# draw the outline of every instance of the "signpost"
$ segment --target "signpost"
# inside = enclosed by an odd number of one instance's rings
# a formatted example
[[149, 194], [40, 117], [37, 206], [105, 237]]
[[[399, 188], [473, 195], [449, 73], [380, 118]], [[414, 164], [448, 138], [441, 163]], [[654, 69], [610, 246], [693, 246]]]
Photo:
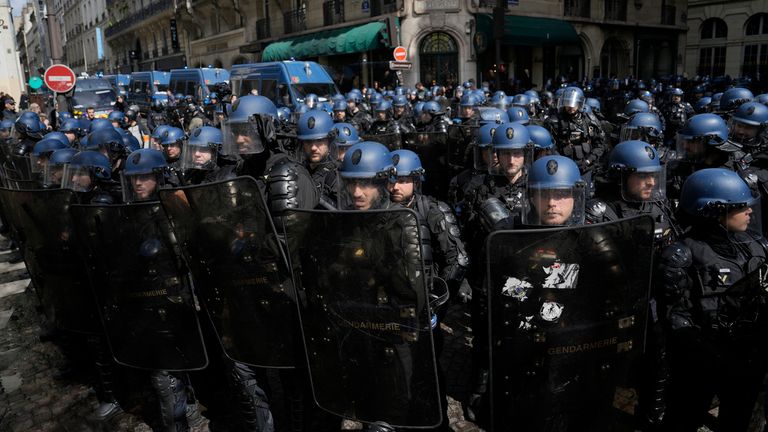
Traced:
[[45, 72], [44, 77], [44, 81], [47, 87], [52, 91], [58, 93], [65, 93], [70, 91], [75, 87], [76, 81], [76, 77], [73, 71], [68, 66], [60, 64], [56, 64], [49, 67]]

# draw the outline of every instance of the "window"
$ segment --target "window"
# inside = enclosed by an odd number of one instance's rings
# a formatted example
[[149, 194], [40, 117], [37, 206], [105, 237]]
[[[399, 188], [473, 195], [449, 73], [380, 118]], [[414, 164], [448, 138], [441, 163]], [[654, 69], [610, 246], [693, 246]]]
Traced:
[[742, 75], [754, 78], [763, 78], [768, 76], [768, 43], [756, 44], [746, 45], [744, 48], [744, 56], [742, 70]]
[[701, 28], [701, 39], [726, 38], [727, 36], [727, 25], [722, 19], [718, 18], [711, 18], [704, 21]]
[[700, 50], [700, 54], [698, 70], [698, 74], [703, 76], [706, 75], [714, 77], [723, 76], [725, 72], [725, 63], [726, 47], [713, 47], [703, 48]]
[[277, 100], [276, 95], [277, 81], [273, 79], [263, 79], [261, 86], [261, 95], [273, 101]]
[[750, 17], [746, 24], [745, 28], [745, 32], [747, 36], [765, 35], [768, 34], [768, 14], [764, 13], [760, 13], [754, 15]]
[[433, 82], [449, 86], [458, 84], [458, 49], [456, 41], [449, 34], [442, 32], [433, 32], [425, 37], [420, 44], [420, 66], [421, 82], [428, 87]]

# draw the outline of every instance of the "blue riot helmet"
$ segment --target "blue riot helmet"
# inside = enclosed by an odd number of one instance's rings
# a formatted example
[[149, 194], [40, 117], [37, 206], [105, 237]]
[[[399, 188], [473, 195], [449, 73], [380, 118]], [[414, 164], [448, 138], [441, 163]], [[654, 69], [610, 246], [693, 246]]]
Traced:
[[337, 101], [338, 101], [342, 100], [346, 102], [346, 99], [344, 95], [340, 93], [337, 93], [330, 97], [331, 102], [334, 103]]
[[68, 165], [65, 165], [63, 173], [62, 188], [72, 190], [76, 192], [88, 192], [93, 190], [96, 186], [98, 182], [106, 182], [111, 180], [111, 167], [109, 159], [101, 153], [96, 151], [81, 151], [73, 156]]
[[223, 135], [220, 129], [209, 126], [203, 126], [196, 129], [191, 133], [187, 142], [182, 150], [181, 169], [186, 170], [194, 169], [197, 170], [215, 170], [218, 153], [223, 143]]
[[393, 107], [403, 107], [407, 106], [408, 102], [406, 97], [404, 96], [406, 95], [401, 95], [395, 94], [392, 99], [392, 103]]
[[585, 106], [589, 106], [592, 110], [594, 113], [599, 114], [601, 111], [601, 104], [599, 100], [595, 98], [586, 98], [585, 101]]
[[663, 143], [663, 127], [660, 120], [656, 114], [647, 112], [641, 112], [632, 116], [627, 123], [622, 125], [620, 135], [620, 141], [640, 140], [648, 142], [657, 147]]
[[694, 108], [695, 112], [698, 114], [711, 112], [712, 97], [702, 97], [695, 103]]
[[751, 91], [745, 88], [735, 87], [737, 88], [732, 88], [725, 91], [722, 96], [719, 103], [719, 111], [728, 113], [735, 110], [744, 103], [754, 101], [754, 96]]
[[494, 161], [495, 157], [491, 151], [491, 146], [494, 135], [499, 124], [494, 123], [490, 123], [481, 126], [477, 131], [474, 141], [473, 149], [474, 167], [476, 171], [489, 172], [489, 164], [497, 161]]
[[714, 93], [712, 96], [712, 102], [710, 106], [710, 111], [708, 112], [712, 112], [719, 111], [720, 102], [722, 98], [723, 94], [724, 93]]
[[542, 157], [533, 163], [528, 174], [526, 209], [523, 214], [525, 224], [549, 226], [566, 226], [583, 224], [585, 212], [586, 186], [580, 175], [579, 168], [573, 160], [567, 157], [551, 155]]
[[507, 113], [511, 122], [519, 123], [525, 125], [529, 124], [530, 120], [528, 112], [526, 109], [520, 106], [513, 106], [507, 110]]
[[50, 132], [44, 135], [42, 139], [53, 139], [57, 140], [63, 144], [68, 147], [71, 145], [69, 140], [63, 132], [57, 131], [54, 132]]
[[370, 104], [372, 110], [375, 110], [376, 106], [383, 101], [383, 98], [381, 94], [377, 93], [372, 93], [370, 96], [369, 100], [369, 104]]
[[507, 96], [503, 94], [503, 91], [500, 95], [497, 91], [497, 94], [494, 94], [491, 99], [491, 106], [506, 111], [508, 107]]
[[356, 129], [352, 124], [342, 122], [334, 124], [335, 133], [334, 144], [337, 150], [337, 161], [342, 162], [347, 149], [351, 146], [360, 142], [360, 138]]
[[386, 100], [383, 100], [377, 104], [373, 109], [374, 113], [374, 121], [386, 121], [391, 118], [392, 110], [392, 105], [390, 101]]
[[219, 100], [218, 94], [215, 92], [211, 92], [208, 97], [209, 103], [213, 104], [218, 103], [218, 98]]
[[406, 205], [411, 201], [415, 194], [420, 194], [422, 182], [425, 180], [425, 171], [420, 160], [418, 155], [410, 150], [402, 149], [391, 152], [391, 159], [395, 169], [396, 181], [390, 185], [390, 199], [394, 202]]
[[708, 113], [706, 114], [698, 114], [690, 118], [684, 127], [679, 130], [677, 134], [677, 154], [680, 159], [690, 162], [700, 162], [710, 153], [712, 148], [716, 148], [725, 143], [728, 139], [728, 128], [724, 120], [717, 115]]
[[635, 99], [628, 101], [624, 108], [623, 113], [624, 117], [628, 118], [638, 113], [646, 113], [650, 111], [649, 105], [645, 101], [638, 99]]
[[494, 124], [496, 125], [511, 122], [508, 113], [504, 110], [496, 108], [482, 108], [479, 114], [480, 120], [480, 124]]
[[172, 126], [166, 125], [158, 125], [152, 132], [150, 136], [151, 148], [155, 148], [157, 150], [162, 150], [162, 146], [161, 142], [163, 133], [168, 130]]
[[167, 161], [172, 162], [178, 160], [181, 156], [182, 150], [184, 146], [184, 142], [187, 137], [185, 133], [182, 129], [175, 127], [168, 127], [162, 134], [160, 138], [160, 143], [162, 147], [162, 153], [164, 153]]
[[532, 89], [524, 92], [525, 95], [528, 95], [531, 100], [535, 99], [539, 99], [539, 95], [537, 91]]
[[333, 108], [333, 114], [334, 120], [339, 121], [344, 121], [346, 118], [346, 113], [348, 106], [347, 102], [344, 100], [334, 101]]
[[140, 149], [141, 145], [137, 138], [133, 134], [126, 130], [118, 129], [118, 131], [122, 136], [123, 140], [123, 144], [125, 148], [127, 153]]
[[291, 115], [291, 122], [293, 125], [297, 125], [300, 117], [302, 115], [309, 111], [310, 109], [307, 105], [303, 104], [300, 104], [294, 111]]
[[671, 102], [676, 103], [680, 103], [683, 101], [684, 91], [678, 87], [674, 87], [669, 89], [668, 93], [668, 97], [669, 97]]
[[69, 164], [74, 155], [79, 151], [70, 147], [66, 147], [52, 152], [45, 162], [43, 172], [43, 188], [57, 188], [61, 187], [65, 166]]
[[14, 130], [23, 137], [26, 137], [35, 140], [40, 140], [45, 132], [45, 128], [41, 126], [39, 115], [30, 111], [25, 111], [16, 120], [14, 124]]
[[62, 142], [61, 140], [54, 138], [45, 138], [35, 143], [35, 144], [31, 154], [31, 171], [34, 173], [42, 173], [45, 165], [50, 156], [54, 151], [70, 147], [68, 141]]
[[310, 93], [305, 96], [303, 103], [309, 107], [311, 109], [317, 108], [317, 106], [319, 102], [319, 98], [316, 94], [312, 93]]
[[271, 100], [263, 96], [248, 95], [237, 99], [233, 105], [229, 118], [222, 125], [223, 140], [222, 153], [226, 155], [235, 155], [256, 154], [264, 152], [267, 146], [275, 141], [275, 121], [277, 117], [277, 108]]
[[530, 105], [531, 105], [531, 101], [530, 97], [526, 94], [518, 94], [513, 97], [512, 101], [512, 105], [525, 108], [526, 110], [529, 109]]
[[320, 102], [316, 108], [321, 110], [324, 111], [330, 115], [332, 115], [333, 111], [333, 104], [329, 102]]
[[475, 112], [475, 107], [479, 105], [479, 100], [475, 94], [469, 93], [465, 93], [461, 98], [459, 102], [459, 117], [463, 119], [468, 119], [474, 116]]
[[[111, 126], [107, 129], [99, 129], [89, 133], [87, 143], [86, 142], [87, 147], [82, 147], [86, 150], [95, 151], [99, 152], [108, 157], [112, 164], [116, 163], [118, 159], [124, 155], [125, 148], [122, 136], [119, 131]], [[81, 140], [81, 146], [84, 144]]]
[[563, 91], [558, 100], [558, 108], [572, 115], [582, 110], [585, 98], [583, 91], [577, 87], [566, 87]]
[[414, 104], [413, 109], [413, 113], [415, 118], [417, 122], [420, 121], [420, 118], [422, 114], [424, 105], [425, 105], [425, 102], [418, 102]]
[[485, 105], [487, 98], [486, 92], [484, 87], [484, 89], [477, 89], [472, 91], [472, 94], [476, 95], [478, 106], [480, 106]]
[[287, 107], [279, 107], [277, 110], [277, 118], [279, 122], [284, 124], [290, 122], [291, 116], [291, 110]]
[[0, 123], [0, 144], [10, 139], [12, 131], [15, 123], [11, 120], [2, 120]]
[[768, 94], [761, 94], [756, 96], [755, 97], [755, 101], [759, 102], [765, 105], [768, 105]]
[[394, 96], [405, 96], [406, 92], [406, 90], [405, 88], [401, 86], [397, 86], [394, 90]]
[[82, 128], [81, 121], [73, 118], [65, 120], [59, 127], [59, 132], [63, 133], [67, 138], [71, 145], [78, 139], [76, 138], [83, 136], [84, 132]]
[[660, 161], [657, 151], [650, 143], [639, 140], [630, 140], [619, 143], [611, 152], [608, 166], [609, 172], [620, 180], [622, 198], [626, 201], [633, 202], [663, 201], [666, 197], [666, 169]]
[[434, 101], [430, 101], [425, 103], [422, 109], [422, 114], [428, 114], [433, 117], [439, 115], [443, 114], [442, 107], [438, 102]]
[[323, 111], [315, 109], [302, 114], [298, 121], [297, 136], [300, 146], [300, 150], [298, 156], [301, 163], [308, 164], [318, 164], [327, 160], [337, 160], [337, 152], [333, 141], [334, 123], [328, 114]]
[[533, 155], [533, 147], [528, 130], [525, 126], [519, 123], [510, 122], [499, 125], [494, 132], [491, 144], [491, 150], [494, 161], [498, 161], [498, 163], [492, 163], [489, 167], [489, 174], [507, 177], [512, 183], [525, 174], [525, 167], [530, 165]]
[[131, 152], [126, 159], [125, 167], [121, 174], [123, 197], [123, 202], [128, 203], [157, 200], [158, 190], [164, 186], [168, 172], [168, 166], [165, 156], [158, 150], [148, 148], [146, 149], [141, 149]]
[[340, 183], [339, 200], [341, 208], [351, 210], [366, 210], [387, 208], [389, 200], [389, 184], [394, 181], [394, 167], [390, 153], [386, 146], [376, 142], [366, 141], [354, 145], [347, 150], [339, 170]]
[[650, 106], [654, 103], [654, 99], [653, 95], [650, 91], [646, 90], [639, 92], [638, 97], [641, 100], [645, 102]]
[[762, 103], [756, 102], [747, 102], [738, 107], [730, 119], [730, 140], [743, 145], [752, 147], [763, 145], [762, 139], [763, 133], [768, 122], [768, 107]]
[[107, 119], [103, 118], [96, 118], [90, 122], [88, 129], [89, 134], [95, 131], [99, 130], [110, 129], [115, 129], [111, 121]]
[[534, 149], [534, 154], [533, 159], [537, 160], [544, 156], [549, 155], [556, 154], [554, 142], [550, 132], [544, 127], [536, 125], [528, 125], [526, 127], [529, 133]]
[[351, 91], [346, 94], [346, 102], [348, 103], [352, 103], [356, 106], [360, 104], [362, 100], [362, 96], [357, 92], [353, 91]]
[[70, 119], [74, 118], [72, 114], [67, 111], [57, 112], [58, 123], [60, 124], [69, 119]]
[[[695, 222], [700, 222], [721, 225], [732, 233], [737, 233], [749, 231], [761, 237], [761, 218], [755, 213], [760, 207], [759, 197], [736, 172], [723, 168], [709, 168], [696, 171], [686, 179], [681, 190], [680, 207], [684, 212], [693, 217]], [[740, 212], [742, 217], [735, 221], [731, 217]]]
[[112, 124], [113, 127], [118, 128], [123, 128], [127, 126], [127, 122], [125, 114], [121, 111], [113, 111], [109, 113], [107, 118]]

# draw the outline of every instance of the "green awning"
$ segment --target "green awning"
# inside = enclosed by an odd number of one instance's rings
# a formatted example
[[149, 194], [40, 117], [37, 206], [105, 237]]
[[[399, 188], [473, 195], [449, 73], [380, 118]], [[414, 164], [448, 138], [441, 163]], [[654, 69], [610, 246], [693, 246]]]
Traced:
[[[546, 18], [505, 15], [503, 44], [508, 45], [538, 46], [543, 45], [567, 45], [579, 43], [578, 36], [572, 24], [563, 20]], [[476, 17], [476, 29], [485, 33], [486, 40], [491, 44], [493, 40], [493, 19], [491, 15], [479, 13]]]
[[383, 47], [381, 32], [386, 30], [385, 23], [376, 21], [357, 26], [324, 31], [270, 43], [261, 54], [263, 62], [286, 60], [291, 58], [300, 59], [311, 57], [363, 52]]

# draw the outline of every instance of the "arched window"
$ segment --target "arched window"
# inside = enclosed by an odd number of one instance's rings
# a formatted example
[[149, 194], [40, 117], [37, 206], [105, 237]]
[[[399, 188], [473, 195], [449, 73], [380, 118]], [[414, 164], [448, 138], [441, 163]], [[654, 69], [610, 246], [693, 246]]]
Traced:
[[758, 13], [749, 18], [746, 24], [745, 28], [745, 32], [746, 36], [768, 35], [768, 14], [764, 13]]
[[446, 33], [442, 32], [433, 32], [424, 37], [419, 48], [421, 82], [425, 85], [430, 86], [434, 80], [435, 84], [445, 85], [456, 85], [458, 81], [458, 47], [456, 42], [453, 37]]
[[726, 38], [728, 29], [726, 23], [722, 19], [718, 18], [711, 18], [704, 21], [701, 28], [701, 39]]

